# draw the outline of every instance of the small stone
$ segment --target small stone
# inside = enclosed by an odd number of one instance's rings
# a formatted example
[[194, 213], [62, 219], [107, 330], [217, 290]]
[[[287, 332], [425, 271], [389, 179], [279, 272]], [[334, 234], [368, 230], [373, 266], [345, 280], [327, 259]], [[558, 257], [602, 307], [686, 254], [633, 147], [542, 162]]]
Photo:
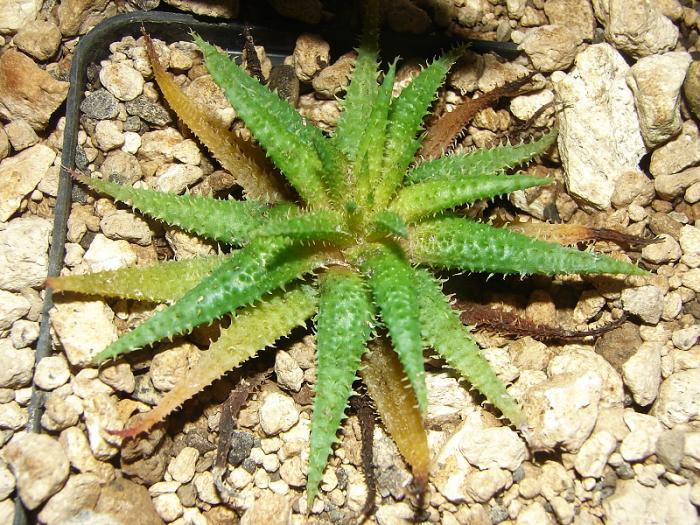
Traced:
[[682, 126], [680, 135], [652, 152], [649, 168], [651, 175], [655, 178], [666, 175], [671, 175], [676, 174], [700, 162], [700, 139], [697, 126], [693, 121], [686, 121]]
[[594, 372], [602, 379], [601, 406], [608, 407], [621, 406], [624, 399], [622, 379], [616, 370], [601, 356], [586, 347], [573, 344], [564, 347], [564, 351], [552, 359], [549, 364], [547, 370], [549, 376], [553, 377], [559, 374], [573, 373], [574, 374], [589, 370]]
[[44, 390], [52, 390], [66, 384], [70, 377], [70, 371], [66, 360], [63, 355], [46, 356], [37, 363], [34, 379], [35, 385]]
[[632, 204], [643, 206], [650, 204], [655, 196], [654, 189], [654, 184], [644, 173], [637, 169], [624, 172], [616, 182], [615, 189], [611, 199], [612, 204], [617, 208], [623, 208]]
[[655, 264], [663, 264], [677, 261], [681, 257], [682, 253], [680, 245], [673, 237], [667, 234], [660, 234], [657, 241], [646, 246], [642, 250], [642, 257], [646, 260]]
[[0, 290], [0, 330], [5, 330], [11, 327], [13, 323], [26, 315], [30, 311], [31, 304], [26, 298], [21, 295]]
[[215, 505], [221, 502], [214, 480], [212, 473], [209, 471], [208, 471], [195, 474], [193, 482], [197, 492], [198, 498], [208, 504]]
[[135, 99], [127, 101], [125, 105], [128, 115], [134, 115], [139, 117], [146, 122], [158, 126], [163, 126], [171, 122], [171, 117], [167, 110], [161, 105], [151, 101], [146, 95], [139, 95]]
[[123, 210], [116, 210], [105, 215], [100, 222], [100, 227], [106, 237], [115, 240], [124, 240], [134, 242], [145, 247], [152, 242], [152, 232], [147, 222], [130, 212]]
[[[552, 91], [548, 89], [544, 89], [536, 92], [520, 95], [510, 100], [510, 109], [514, 116], [523, 121], [528, 121], [536, 115], [536, 113], [546, 105], [551, 103], [554, 99], [554, 95]], [[539, 125], [541, 121], [537, 118], [534, 125]]]
[[[69, 474], [69, 462], [63, 449], [57, 440], [45, 434], [26, 433], [12, 440], [5, 448], [5, 457], [16, 479], [18, 492], [22, 502], [29, 510], [33, 510], [62, 488]], [[41, 461], [36, 460], [41, 457]]]
[[665, 142], [677, 134], [681, 128], [680, 105], [680, 90], [691, 60], [690, 54], [683, 52], [674, 52], [661, 55], [652, 55], [641, 59], [632, 66], [627, 77], [627, 82], [635, 97], [635, 103], [640, 120], [641, 133], [647, 146], [653, 148]]
[[183, 163], [195, 166], [200, 164], [201, 160], [201, 153], [196, 142], [190, 139], [186, 139], [180, 143], [175, 145], [172, 150], [173, 157], [177, 160]]
[[153, 506], [160, 517], [167, 522], [173, 522], [183, 514], [183, 507], [177, 495], [175, 494], [164, 494], [153, 498]]
[[[37, 144], [23, 151], [0, 162], [0, 179], [2, 183], [0, 187], [0, 221], [6, 221], [16, 212], [24, 198], [35, 189], [38, 183], [48, 170], [56, 157], [56, 153], [50, 148], [42, 144]], [[45, 220], [37, 218], [23, 219], [27, 221]], [[33, 247], [33, 254], [39, 253], [37, 247]]]
[[39, 137], [31, 126], [24, 119], [17, 119], [7, 124], [5, 128], [8, 138], [14, 150], [18, 152], [34, 145], [39, 142]]
[[28, 414], [27, 409], [23, 408], [17, 402], [13, 401], [9, 403], [0, 404], [0, 428], [14, 430], [18, 430], [25, 426], [28, 420]]
[[490, 500], [496, 494], [505, 488], [509, 487], [512, 483], [512, 477], [509, 471], [497, 468], [490, 468], [485, 470], [472, 472], [468, 474], [465, 480], [465, 491], [471, 500], [481, 503], [484, 503]]
[[700, 324], [696, 324], [684, 329], [675, 330], [672, 335], [672, 341], [676, 347], [682, 350], [688, 350], [696, 344], [700, 338]]
[[577, 35], [582, 40], [589, 40], [593, 39], [596, 23], [592, 7], [588, 0], [546, 0], [544, 3], [544, 11], [550, 23], [566, 27]]
[[666, 427], [671, 428], [684, 423], [700, 419], [700, 369], [691, 369], [672, 374], [661, 384], [658, 397], [652, 409], [652, 414], [658, 418]]
[[696, 60], [690, 64], [683, 86], [684, 94], [688, 102], [688, 105], [696, 118], [700, 118], [700, 61]]
[[118, 100], [106, 89], [98, 89], [85, 97], [80, 106], [80, 110], [88, 117], [96, 120], [113, 119], [117, 117], [119, 110]]
[[686, 263], [690, 266], [695, 267], [699, 265], [695, 262], [700, 258], [700, 228], [689, 225], [684, 225], [680, 231], [679, 241], [683, 254], [681, 261]]
[[660, 175], [655, 178], [654, 183], [654, 187], [658, 195], [664, 199], [671, 200], [683, 194], [685, 190], [700, 182], [700, 167], [695, 167], [684, 170], [678, 173]]
[[275, 355], [275, 366], [274, 368], [278, 384], [283, 388], [296, 392], [300, 391], [303, 381], [304, 375], [303, 371], [294, 359], [290, 356], [288, 352], [279, 349]]
[[519, 513], [515, 523], [517, 525], [553, 525], [555, 523], [550, 514], [548, 514], [542, 504], [538, 502], [534, 502], [529, 505]]
[[545, 25], [529, 30], [520, 46], [530, 59], [535, 69], [541, 72], [549, 72], [568, 69], [574, 60], [578, 47], [581, 43], [580, 37], [575, 33], [564, 26], [554, 25]]
[[665, 17], [657, 7], [656, 2], [649, 0], [609, 0], [593, 2], [596, 17], [601, 20], [605, 29], [605, 38], [618, 49], [638, 58], [667, 51], [675, 47], [679, 33], [678, 29], [669, 19]]
[[663, 292], [657, 287], [653, 285], [647, 285], [636, 288], [628, 288], [623, 291], [621, 297], [624, 309], [629, 313], [638, 316], [645, 322], [653, 325], [659, 322], [663, 309]]
[[51, 323], [63, 347], [69, 362], [74, 366], [83, 367], [91, 364], [93, 358], [110, 344], [117, 339], [117, 330], [113, 323], [114, 313], [103, 301], [70, 301], [62, 303], [57, 303], [51, 313]]
[[493, 468], [506, 469], [514, 472], [528, 456], [525, 444], [514, 431], [507, 427], [492, 427], [494, 428], [474, 429], [470, 434], [465, 434], [459, 445], [459, 449], [471, 465], [475, 466], [482, 470]]
[[133, 249], [127, 241], [121, 240], [112, 241], [102, 234], [96, 234], [88, 249], [85, 253], [83, 259], [92, 272], [115, 270], [133, 265], [137, 262], [138, 257]]
[[629, 358], [622, 366], [622, 373], [625, 383], [630, 390], [635, 401], [642, 406], [648, 406], [656, 399], [661, 379], [661, 351], [658, 343], [650, 342], [645, 342], [639, 348], [636, 353]]
[[[110, 429], [121, 430], [128, 416], [138, 403], [130, 400], [118, 401], [116, 397], [107, 393], [98, 393], [83, 400], [83, 412], [90, 448], [94, 456], [101, 460], [108, 460], [116, 455], [122, 442], [122, 438], [106, 431]], [[126, 414], [123, 407], [120, 411], [120, 407], [128, 406], [131, 410]]]
[[0, 6], [0, 34], [13, 33], [35, 20], [42, 6], [42, 0], [4, 0]]
[[182, 483], [189, 483], [192, 479], [195, 473], [196, 462], [199, 458], [199, 452], [197, 449], [190, 447], [184, 447], [176, 457], [172, 460], [168, 466], [168, 472], [175, 481]]
[[61, 34], [59, 29], [53, 21], [37, 19], [26, 25], [22, 26], [13, 39], [13, 43], [21, 50], [40, 61], [46, 61], [55, 55], [61, 43]]
[[128, 393], [132, 393], [135, 388], [135, 378], [131, 370], [131, 366], [127, 363], [123, 362], [118, 362], [113, 364], [102, 366], [99, 372], [99, 379], [117, 391]]
[[[143, 175], [142, 169], [140, 163], [134, 155], [122, 150], [118, 150], [108, 153], [100, 169], [105, 180], [125, 185], [131, 185], [140, 180]], [[128, 133], [125, 133], [125, 141]]]
[[251, 507], [245, 512], [240, 521], [240, 525], [256, 525], [263, 522], [267, 525], [291, 525], [292, 521], [292, 504], [289, 498], [284, 496], [268, 492], [263, 494], [260, 498], [256, 499]]
[[301, 82], [310, 82], [319, 71], [329, 64], [330, 60], [330, 45], [319, 36], [310, 34], [302, 34], [297, 39], [293, 55], [293, 60], [297, 76]]
[[685, 273], [682, 278], [682, 284], [686, 287], [697, 293], [700, 293], [700, 268], [693, 268]]
[[121, 147], [124, 143], [124, 137], [121, 125], [113, 120], [99, 120], [96, 125], [94, 139], [95, 137], [96, 145], [104, 152]]
[[11, 149], [8, 136], [4, 129], [4, 125], [0, 124], [0, 161], [7, 157], [10, 153], [10, 149]]
[[45, 402], [44, 411], [41, 418], [41, 426], [47, 430], [54, 432], [59, 432], [65, 429], [76, 425], [82, 412], [82, 403], [77, 396], [67, 396], [65, 399], [60, 395], [54, 392], [48, 395]]
[[137, 153], [141, 145], [141, 138], [139, 134], [135, 132], [124, 130], [124, 144], [121, 149], [125, 152], [131, 154]]
[[87, 509], [92, 510], [97, 503], [100, 493], [100, 479], [93, 474], [87, 473], [74, 475], [69, 478], [64, 488], [50, 499], [42, 509], [38, 516], [41, 523], [48, 525], [63, 525], [71, 518], [80, 512]]
[[0, 57], [0, 117], [7, 122], [17, 119], [24, 119], [37, 131], [42, 130], [46, 127], [51, 116], [67, 97], [69, 83], [56, 80], [48, 73], [35, 64], [33, 60], [15, 49], [7, 49]]
[[237, 466], [241, 464], [246, 458], [248, 458], [255, 443], [255, 438], [251, 433], [243, 431], [233, 431], [231, 438], [231, 447], [228, 456], [228, 460], [232, 465]]
[[155, 388], [161, 391], [169, 391], [179, 383], [185, 380], [188, 373], [198, 360], [200, 356], [200, 352], [197, 347], [189, 343], [183, 343], [179, 345], [171, 347], [156, 354], [152, 360], [150, 370], [151, 380]]
[[201, 167], [184, 164], [172, 164], [158, 170], [154, 186], [158, 191], [174, 193], [178, 194], [182, 193], [190, 186], [203, 179], [203, 172]]
[[4, 462], [0, 462], [0, 500], [3, 500], [9, 496], [15, 489], [15, 479], [13, 475]]
[[278, 433], [286, 431], [296, 424], [299, 419], [299, 413], [292, 399], [279, 393], [271, 392], [265, 397], [259, 410], [260, 426], [267, 435], [277, 435]]
[[118, 523], [133, 523], [136, 516], [140, 525], [164, 525], [156, 512], [153, 504], [146, 488], [124, 478], [118, 478], [102, 488], [95, 511], [111, 515], [112, 519]]
[[327, 99], [332, 99], [341, 94], [347, 87], [351, 78], [356, 58], [356, 53], [352, 52], [341, 56], [336, 62], [320, 71], [312, 80], [312, 85], [316, 93], [321, 97]]
[[34, 352], [30, 349], [14, 349], [9, 339], [0, 339], [0, 362], [4, 364], [0, 368], [0, 388], [10, 388], [15, 389], [26, 386], [31, 382], [34, 364]]
[[143, 92], [144, 84], [143, 76], [136, 70], [127, 64], [123, 63], [109, 63], [100, 70], [99, 76], [101, 84], [115, 97], [119, 100], [124, 101], [129, 101], [134, 99]]
[[601, 431], [593, 434], [581, 447], [574, 461], [574, 468], [581, 476], [586, 477], [599, 478], [603, 475], [606, 464], [611, 453], [615, 451], [617, 444], [615, 437], [609, 432], [605, 431]]
[[102, 483], [107, 483], [113, 480], [115, 476], [114, 468], [111, 464], [99, 461], [93, 456], [86, 436], [78, 427], [72, 426], [62, 431], [59, 440], [69, 459], [71, 466], [79, 472], [95, 474]]
[[184, 89], [186, 96], [196, 105], [202, 107], [215, 122], [225, 127], [229, 127], [232, 123], [235, 116], [235, 112], [231, 107], [222, 91], [213, 80], [210, 75], [203, 75], [195, 79], [187, 86]]
[[[574, 69], [568, 74], [555, 72], [552, 76], [555, 91], [563, 104], [563, 109], [560, 114], [560, 133], [558, 137], [558, 145], [563, 164], [567, 187], [572, 194], [601, 209], [609, 208], [618, 179], [625, 173], [637, 170], [640, 159], [646, 152], [640, 131], [632, 94], [625, 81], [629, 67], [623, 58], [613, 47], [606, 44], [596, 44], [589, 47], [577, 55]], [[601, 143], [621, 144], [618, 149], [600, 151], [597, 156], [589, 154]], [[614, 93], [614, 98], [608, 95]]]
[[637, 413], [627, 410], [624, 415], [625, 422], [631, 431], [623, 440], [620, 446], [620, 453], [625, 460], [629, 462], [639, 461], [643, 460], [655, 452], [657, 441], [662, 432], [663, 428], [657, 419], [651, 416]]
[[691, 524], [696, 522], [697, 514], [688, 498], [690, 487], [687, 485], [679, 487], [670, 485], [666, 486], [656, 484], [653, 488], [642, 485], [633, 479], [628, 480], [618, 480], [614, 494], [603, 501], [603, 507], [606, 517], [606, 525], [622, 525], [648, 523], [671, 524]]
[[551, 449], [560, 444], [567, 451], [576, 452], [590, 435], [596, 421], [603, 382], [600, 376], [594, 372], [589, 370], [576, 373], [558, 374], [546, 381], [536, 385], [527, 390], [522, 401], [526, 417], [533, 428], [523, 434], [533, 450], [544, 450]]

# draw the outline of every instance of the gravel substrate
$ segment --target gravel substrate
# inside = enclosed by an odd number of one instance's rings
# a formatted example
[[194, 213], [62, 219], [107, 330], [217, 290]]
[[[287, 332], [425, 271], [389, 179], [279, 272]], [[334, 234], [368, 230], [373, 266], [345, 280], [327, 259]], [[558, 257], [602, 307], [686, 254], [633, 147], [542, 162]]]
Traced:
[[[696, 2], [672, 0], [485, 0], [428, 2], [389, 0], [386, 21], [393, 30], [418, 33], [432, 31], [516, 42], [524, 52], [514, 60], [471, 52], [453, 70], [436, 106], [440, 111], [532, 72], [538, 73], [520, 94], [478, 113], [457, 148], [468, 149], [539, 136], [555, 125], [560, 129], [556, 148], [526, 170], [557, 179], [556, 185], [522, 191], [485, 209], [486, 218], [548, 220], [608, 229], [658, 241], [626, 253], [612, 242], [596, 241], [591, 248], [637, 261], [653, 275], [620, 279], [608, 277], [462, 278], [463, 290], [476, 290], [480, 302], [505, 306], [538, 323], [574, 330], [596, 328], [626, 316], [624, 323], [601, 336], [562, 343], [479, 331], [477, 338], [490, 362], [524, 408], [532, 427], [522, 433], [505, 425], [477, 394], [432, 360], [428, 366], [429, 405], [426, 422], [435, 463], [424, 510], [417, 512], [408, 468], [380, 425], [374, 433], [374, 472], [377, 479], [377, 510], [367, 523], [411, 523], [415, 515], [434, 524], [697, 524], [700, 501], [700, 108], [699, 13]], [[97, 370], [89, 364], [96, 352], [153, 313], [154, 306], [64, 294], [51, 312], [54, 354], [34, 364], [59, 170], [67, 73], [78, 38], [100, 21], [124, 9], [158, 7], [159, 1], [100, 2], [0, 0], [0, 431], [0, 523], [12, 523], [17, 495], [36, 521], [47, 524], [118, 523], [136, 523], [222, 524], [355, 523], [367, 495], [360, 454], [360, 426], [355, 414], [346, 419], [313, 508], [306, 509], [305, 487], [312, 394], [315, 381], [313, 336], [301, 332], [210, 387], [147, 436], [125, 443], [104, 429], [122, 428], [133, 414], [147, 410], [188, 373], [206, 347], [212, 330], [203, 329]], [[110, 45], [110, 58], [91, 68], [81, 112], [77, 167], [121, 183], [179, 193], [236, 195], [237, 187], [164, 103], [154, 83], [142, 40], [129, 37]], [[126, 207], [76, 187], [68, 227], [64, 274], [78, 274], [217, 252], [217, 246], [135, 215]], [[301, 84], [298, 111], [323, 129], [332, 130], [340, 112], [338, 101], [353, 65], [352, 52], [332, 59], [329, 45], [317, 35], [303, 34], [285, 62]], [[161, 61], [193, 100], [226, 125], [242, 127], [203, 67], [200, 54], [191, 42], [155, 42]], [[215, 466], [222, 405], [241, 379], [268, 368], [272, 372], [239, 413], [222, 481]], [[270, 2], [283, 13], [313, 23], [331, 15], [313, 1]], [[40, 434], [26, 432], [33, 385], [47, 395]], [[233, 16], [232, 3], [188, 2], [190, 8], [216, 16]], [[407, 55], [397, 74], [398, 85], [418, 72], [419, 62]], [[264, 74], [272, 68], [260, 47]]]

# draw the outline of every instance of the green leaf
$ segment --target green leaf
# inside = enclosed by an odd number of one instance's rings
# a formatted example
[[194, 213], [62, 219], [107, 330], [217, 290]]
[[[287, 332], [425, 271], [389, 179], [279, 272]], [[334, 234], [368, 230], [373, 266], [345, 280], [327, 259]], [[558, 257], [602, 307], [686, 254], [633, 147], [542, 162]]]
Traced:
[[395, 191], [401, 184], [407, 169], [412, 161], [420, 143], [417, 135], [422, 128], [422, 123], [437, 92], [451, 66], [456, 60], [461, 52], [461, 47], [435, 60], [425, 68], [421, 72], [392, 102], [390, 109], [384, 163], [384, 173], [381, 181], [375, 192], [375, 202], [378, 210], [383, 207], [389, 202]]
[[408, 227], [400, 215], [391, 211], [384, 211], [377, 214], [374, 220], [374, 231], [381, 235], [388, 235], [400, 238], [408, 238]]
[[311, 206], [324, 206], [328, 204], [328, 198], [321, 178], [322, 164], [316, 149], [319, 145], [318, 135], [322, 135], [318, 128], [306, 124], [296, 110], [249, 75], [223, 53], [218, 52], [214, 47], [195, 35], [195, 41], [203, 53], [207, 68], [215, 82], [221, 87], [233, 107], [257, 140], [304, 201]]
[[229, 327], [222, 329], [220, 336], [200, 358], [187, 375], [187, 379], [177, 383], [137, 425], [127, 429], [119, 434], [133, 436], [147, 431], [155, 424], [162, 420], [184, 403], [219, 378], [256, 354], [259, 350], [272, 345], [280, 338], [286, 335], [297, 326], [303, 326], [308, 318], [312, 317], [317, 305], [317, 298], [314, 288], [301, 284], [284, 293], [279, 291], [253, 305], [242, 309], [233, 316]]
[[367, 117], [373, 109], [378, 90], [377, 80], [378, 74], [378, 43], [379, 21], [379, 4], [377, 0], [371, 0], [366, 3], [365, 22], [354, 70], [343, 104], [345, 109], [340, 115], [333, 141], [349, 160], [355, 161], [358, 147], [365, 132], [367, 121]]
[[539, 177], [520, 175], [507, 176], [503, 175], [475, 175], [469, 176], [435, 179], [426, 181], [400, 189], [396, 197], [389, 206], [389, 210], [401, 216], [404, 221], [410, 223], [429, 215], [433, 214], [462, 205], [472, 203], [480, 199], [489, 198], [519, 190], [552, 183], [551, 179]]
[[142, 267], [121, 268], [117, 270], [97, 272], [83, 275], [72, 275], [47, 278], [47, 285], [57, 291], [68, 291], [92, 295], [157, 302], [166, 302], [176, 300], [199, 283], [204, 278], [210, 274], [230, 256], [226, 255], [211, 256], [169, 261]]
[[548, 133], [538, 140], [514, 146], [507, 144], [488, 149], [480, 149], [464, 154], [457, 154], [445, 156], [437, 159], [422, 163], [408, 172], [406, 179], [408, 183], [415, 183], [437, 177], [442, 179], [446, 178], [479, 175], [494, 175], [517, 166], [521, 165], [547, 150], [556, 140], [557, 134], [555, 130]]
[[[373, 192], [382, 174], [382, 166], [386, 136], [387, 119], [389, 110], [396, 71], [396, 60], [390, 66], [385, 76], [380, 90], [372, 107], [358, 151], [358, 161], [355, 166], [362, 162], [358, 170], [360, 174], [356, 176], [357, 190], [357, 200], [370, 208], [374, 198]], [[363, 164], [366, 159], [366, 166]]]
[[395, 350], [399, 357], [411, 385], [415, 392], [421, 412], [425, 413], [427, 405], [427, 396], [420, 329], [417, 296], [414, 280], [414, 272], [398, 248], [378, 245], [378, 249], [369, 255], [363, 266], [363, 271], [367, 274], [374, 298]]
[[275, 236], [283, 236], [294, 240], [309, 241], [321, 241], [338, 242], [349, 239], [349, 234], [344, 231], [344, 219], [339, 213], [328, 210], [313, 211], [306, 213], [300, 213], [296, 210], [287, 217], [271, 220], [251, 233], [251, 238]]
[[349, 269], [331, 268], [321, 279], [319, 312], [316, 322], [317, 363], [315, 393], [312, 416], [307, 491], [309, 506], [313, 503], [332, 445], [336, 440], [336, 432], [339, 427], [360, 363], [361, 357], [366, 348], [365, 344], [370, 336], [371, 324], [374, 313], [370, 295], [363, 278]]
[[261, 224], [266, 208], [263, 204], [255, 201], [224, 200], [198, 196], [178, 195], [146, 189], [140, 189], [82, 175], [75, 175], [76, 179], [95, 190], [127, 204], [140, 212], [186, 231], [200, 235], [206, 238], [231, 244], [239, 244], [248, 240], [248, 232]]
[[581, 274], [602, 273], [643, 275], [645, 271], [631, 264], [602, 255], [563, 247], [559, 245], [533, 239], [526, 236], [463, 218], [445, 217], [422, 222], [411, 229], [410, 238], [406, 245], [411, 258], [414, 262], [439, 267], [473, 271], [512, 274], [542, 274], [575, 273]]
[[466, 379], [516, 426], [520, 426], [525, 423], [525, 418], [516, 402], [506, 391], [505, 385], [499, 379], [469, 334], [469, 330], [463, 325], [457, 312], [450, 306], [449, 301], [442, 291], [440, 282], [425, 270], [419, 269], [415, 270], [420, 309], [420, 317], [423, 337], [447, 362], [449, 366], [457, 371]]
[[317, 255], [307, 255], [303, 250], [285, 250], [289, 244], [289, 240], [274, 238], [256, 240], [235, 253], [199, 284], [184, 295], [173, 305], [161, 311], [114, 342], [96, 356], [95, 361], [100, 362], [148, 345], [165, 338], [185, 333], [200, 325], [210, 322], [240, 307], [250, 304], [272, 290], [276, 289], [310, 271], [322, 263], [322, 259]]

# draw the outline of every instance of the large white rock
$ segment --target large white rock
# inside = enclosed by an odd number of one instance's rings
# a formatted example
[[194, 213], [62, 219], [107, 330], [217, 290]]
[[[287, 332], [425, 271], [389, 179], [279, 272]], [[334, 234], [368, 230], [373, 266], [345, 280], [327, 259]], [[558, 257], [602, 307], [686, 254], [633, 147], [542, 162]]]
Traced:
[[624, 398], [622, 378], [606, 359], [592, 350], [583, 346], [572, 344], [565, 347], [564, 351], [552, 359], [548, 365], [547, 372], [550, 377], [564, 373], [579, 373], [586, 370], [591, 370], [598, 374], [603, 381], [601, 395], [601, 406], [621, 406]]
[[62, 447], [56, 439], [44, 434], [26, 433], [13, 439], [7, 446], [5, 450], [5, 456], [15, 476], [20, 497], [25, 506], [32, 511], [47, 499], [61, 489], [69, 473], [69, 461]]
[[55, 152], [46, 145], [38, 144], [0, 162], [0, 221], [7, 221], [18, 209], [23, 198], [33, 190], [52, 164], [56, 156]]
[[692, 60], [690, 54], [686, 52], [672, 52], [662, 55], [654, 55], [642, 58], [632, 66], [627, 76], [627, 82], [633, 93], [643, 138], [647, 146], [652, 148], [667, 141], [681, 131], [680, 100], [680, 91], [689, 66]]
[[652, 412], [663, 424], [670, 428], [691, 421], [696, 421], [700, 419], [700, 369], [691, 369], [675, 373], [670, 376], [662, 383], [657, 400], [653, 407]]
[[658, 393], [661, 380], [661, 344], [654, 342], [645, 342], [639, 348], [622, 366], [623, 379], [630, 390], [636, 403], [642, 406], [650, 405], [656, 398]]
[[29, 312], [31, 304], [26, 298], [21, 295], [0, 290], [0, 331], [11, 327], [13, 323], [21, 318]]
[[678, 39], [679, 29], [658, 9], [656, 0], [592, 0], [596, 16], [601, 22], [605, 28], [605, 38], [619, 50], [638, 58], [667, 51], [674, 48]]
[[85, 253], [83, 259], [93, 272], [113, 270], [134, 265], [138, 258], [136, 253], [127, 241], [123, 240], [112, 241], [102, 234], [97, 234], [94, 238], [88, 249]]
[[533, 450], [550, 450], [559, 445], [566, 451], [577, 452], [593, 430], [598, 414], [603, 382], [599, 374], [591, 370], [574, 373], [558, 374], [546, 381], [538, 384], [527, 390], [522, 401], [524, 412], [532, 428], [525, 432], [525, 437]]
[[527, 450], [524, 442], [514, 431], [507, 427], [493, 427], [491, 428], [475, 429], [471, 432], [464, 435], [459, 445], [459, 449], [471, 465], [483, 470], [493, 468], [506, 469], [512, 471], [516, 470], [528, 456]]
[[14, 32], [31, 22], [37, 17], [43, 3], [42, 0], [0, 0], [0, 34]]
[[574, 68], [568, 75], [557, 71], [552, 76], [555, 90], [562, 103], [558, 144], [565, 171], [565, 181], [570, 193], [601, 209], [607, 209], [610, 205], [616, 182], [624, 173], [637, 170], [639, 161], [646, 152], [640, 131], [632, 94], [626, 83], [626, 77], [629, 67], [621, 55], [609, 44], [597, 44], [589, 47], [577, 55]]
[[66, 353], [67, 358], [72, 365], [81, 367], [89, 365], [94, 357], [108, 345], [117, 339], [117, 331], [113, 321], [114, 315], [111, 309], [102, 301], [71, 301], [56, 304], [55, 308], [51, 310], [51, 319], [52, 325]]
[[679, 486], [658, 484], [652, 488], [642, 485], [634, 479], [617, 481], [615, 494], [604, 500], [603, 504], [606, 520], [606, 525], [638, 525], [642, 524], [675, 525], [693, 525], [697, 523], [697, 515], [695, 509], [689, 500], [690, 485]]
[[19, 291], [27, 287], [36, 287], [42, 285], [47, 276], [48, 266], [48, 245], [49, 237], [52, 226], [51, 221], [37, 217], [17, 218], [5, 224], [0, 223], [0, 289], [12, 291]]
[[0, 365], [0, 388], [19, 388], [28, 385], [32, 378], [34, 362], [34, 352], [30, 349], [15, 349], [9, 338], [0, 339]]

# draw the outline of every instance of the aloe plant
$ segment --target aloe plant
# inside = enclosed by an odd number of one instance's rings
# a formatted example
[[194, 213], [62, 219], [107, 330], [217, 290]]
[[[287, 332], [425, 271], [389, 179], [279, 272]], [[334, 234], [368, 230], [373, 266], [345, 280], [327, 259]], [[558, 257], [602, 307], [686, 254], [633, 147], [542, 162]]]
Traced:
[[[176, 385], [140, 423], [121, 432], [124, 437], [144, 432], [206, 386], [314, 317], [317, 355], [315, 395], [312, 413], [307, 498], [313, 502], [359, 369], [378, 408], [414, 471], [426, 477], [429, 464], [426, 440], [414, 445], [401, 434], [401, 427], [421, 427], [427, 404], [423, 349], [431, 346], [516, 427], [527, 423], [519, 407], [489, 365], [442, 290], [442, 282], [431, 273], [433, 269], [508, 274], [603, 273], [640, 274], [644, 271], [629, 263], [535, 239], [469, 219], [458, 211], [465, 204], [552, 182], [545, 178], [505, 173], [509, 168], [522, 164], [548, 149], [556, 136], [553, 132], [531, 143], [453, 155], [422, 162], [414, 157], [421, 143], [422, 122], [460, 49], [453, 50], [429, 63], [397, 97], [392, 97], [396, 60], [381, 74], [377, 46], [378, 20], [376, 7], [371, 2], [353, 74], [335, 134], [326, 136], [224, 54], [195, 35], [208, 70], [288, 186], [255, 150], [191, 105], [161, 67], [148, 40], [155, 77], [167, 101], [244, 188], [245, 201], [160, 193], [78, 175], [78, 181], [165, 223], [232, 247], [230, 254], [161, 263], [156, 266], [53, 278], [47, 283], [57, 290], [171, 303], [99, 353], [94, 362], [102, 363], [229, 315], [231, 321], [182, 383]], [[397, 374], [407, 377], [409, 388], [398, 388]]]

